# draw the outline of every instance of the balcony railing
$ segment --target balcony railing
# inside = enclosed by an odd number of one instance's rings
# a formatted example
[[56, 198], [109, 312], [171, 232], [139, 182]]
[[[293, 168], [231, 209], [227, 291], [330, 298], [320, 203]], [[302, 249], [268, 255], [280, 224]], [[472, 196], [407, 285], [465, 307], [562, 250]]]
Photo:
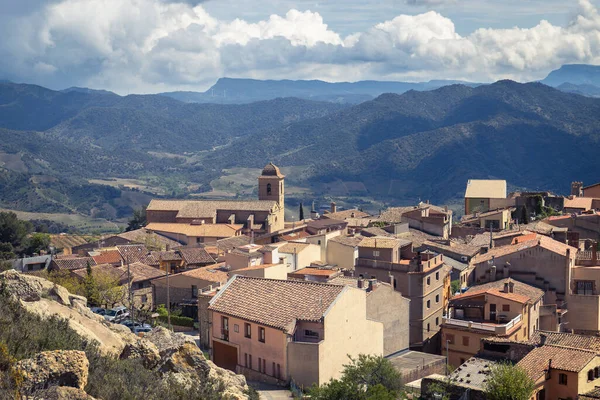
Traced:
[[456, 326], [465, 328], [472, 329], [487, 331], [492, 332], [499, 335], [507, 334], [512, 329], [516, 326], [521, 323], [522, 319], [522, 315], [520, 314], [514, 318], [510, 321], [505, 324], [499, 324], [480, 322], [476, 322], [445, 317], [443, 319], [444, 324], [451, 326]]

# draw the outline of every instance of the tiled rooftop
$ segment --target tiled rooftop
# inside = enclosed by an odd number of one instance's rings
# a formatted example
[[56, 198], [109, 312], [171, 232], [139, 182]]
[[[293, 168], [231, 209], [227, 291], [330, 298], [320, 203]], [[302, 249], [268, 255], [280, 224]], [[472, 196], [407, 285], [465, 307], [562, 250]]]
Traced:
[[315, 321], [320, 321], [329, 307], [346, 288], [342, 286], [316, 283], [304, 281], [290, 281], [254, 278], [237, 275], [211, 300], [209, 309], [213, 311], [283, 330], [289, 333], [294, 327], [296, 320]]
[[219, 210], [227, 211], [250, 210], [259, 211], [272, 211], [278, 208], [276, 201], [264, 201], [258, 200], [242, 201], [220, 200], [159, 200], [153, 199], [147, 207], [147, 211], [178, 211], [177, 218], [214, 218]]
[[549, 365], [550, 360], [552, 360], [551, 368], [565, 371], [576, 372], [580, 371], [598, 355], [593, 351], [550, 345], [545, 345], [540, 347], [535, 348], [525, 356], [522, 360], [517, 363], [519, 367], [523, 368], [531, 379], [536, 380], [545, 373]]
[[198, 225], [175, 223], [151, 223], [147, 225], [147, 229], [158, 232], [165, 232], [173, 234], [179, 234], [194, 237], [228, 237], [235, 236], [237, 232], [243, 228], [243, 225], [237, 224], [202, 224]]
[[323, 216], [324, 218], [340, 220], [345, 220], [349, 218], [363, 218], [371, 216], [364, 212], [357, 209], [348, 209], [350, 210], [345, 210], [332, 213], [325, 213]]
[[[523, 304], [528, 303], [534, 303], [544, 296], [544, 291], [538, 288], [510, 278], [508, 278], [474, 286], [464, 293], [453, 297], [452, 300], [464, 299], [483, 294], [488, 294], [512, 300]], [[504, 292], [504, 284], [510, 282], [514, 283], [514, 292], [510, 293]]]
[[577, 249], [542, 235], [537, 235], [537, 239], [519, 243], [514, 245], [510, 245], [498, 247], [489, 250], [487, 253], [478, 255], [472, 259], [472, 263], [475, 264], [490, 260], [495, 257], [500, 257], [517, 253], [522, 251], [540, 246], [545, 249], [564, 256], [569, 249], [572, 255], [576, 255]]
[[391, 249], [409, 244], [411, 243], [407, 240], [387, 237], [376, 236], [372, 237], [365, 238], [360, 242], [359, 247], [374, 248]]
[[52, 262], [58, 270], [72, 270], [83, 269], [87, 267], [88, 265], [92, 266], [96, 265], [95, 260], [91, 257], [66, 257], [62, 258], [54, 258]]
[[177, 249], [187, 264], [212, 264], [216, 262], [204, 248], [181, 248]]

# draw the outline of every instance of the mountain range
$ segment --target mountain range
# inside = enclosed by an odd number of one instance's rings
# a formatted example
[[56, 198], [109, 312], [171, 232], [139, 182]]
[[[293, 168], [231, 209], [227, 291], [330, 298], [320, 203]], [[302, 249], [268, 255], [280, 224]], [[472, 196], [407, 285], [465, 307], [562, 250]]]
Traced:
[[223, 176], [223, 170], [234, 167], [262, 167], [267, 161], [300, 168], [303, 173], [289, 176], [294, 184], [308, 189], [306, 196], [323, 196], [328, 193], [360, 199], [367, 197], [381, 199], [390, 204], [412, 203], [421, 199], [444, 202], [461, 197], [466, 180], [473, 178], [506, 178], [513, 187], [553, 190], [560, 193], [567, 192], [571, 180], [598, 181], [596, 159], [600, 146], [600, 100], [558, 90], [541, 83], [520, 84], [509, 80], [487, 85], [454, 84], [427, 91], [410, 90], [402, 94], [387, 93], [355, 105], [293, 98], [280, 98], [246, 104], [208, 104], [186, 103], [161, 95], [132, 95], [123, 97], [109, 92], [81, 90], [54, 91], [34, 85], [0, 83], [0, 207], [29, 211], [75, 212], [108, 218], [124, 217], [150, 197], [147, 193], [95, 184], [94, 179], [135, 179], [159, 189], [156, 193], [176, 197], [211, 190], [211, 182]]

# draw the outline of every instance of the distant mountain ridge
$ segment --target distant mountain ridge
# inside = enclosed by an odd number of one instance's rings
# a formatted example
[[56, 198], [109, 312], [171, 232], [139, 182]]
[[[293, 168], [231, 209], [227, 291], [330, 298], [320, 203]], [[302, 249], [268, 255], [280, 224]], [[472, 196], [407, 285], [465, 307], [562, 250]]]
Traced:
[[318, 80], [264, 80], [225, 78], [221, 78], [210, 88], [204, 92], [177, 92], [159, 93], [162, 95], [186, 102], [234, 104], [241, 104], [284, 97], [296, 97], [309, 100], [356, 104], [370, 100], [384, 93], [395, 93], [400, 94], [412, 90], [424, 91], [436, 89], [440, 87], [459, 83], [471, 86], [476, 86], [480, 84], [470, 82], [437, 80], [419, 83], [383, 81], [336, 82], [332, 83]]
[[579, 94], [592, 97], [600, 97], [600, 66], [581, 64], [570, 64], [564, 65], [560, 68], [549, 73], [549, 75], [540, 82], [566, 92]]

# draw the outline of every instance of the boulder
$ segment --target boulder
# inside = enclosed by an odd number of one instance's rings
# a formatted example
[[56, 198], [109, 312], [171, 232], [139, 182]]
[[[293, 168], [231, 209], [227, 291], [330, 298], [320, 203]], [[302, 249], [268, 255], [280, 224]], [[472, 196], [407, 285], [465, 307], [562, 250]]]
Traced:
[[145, 369], [152, 369], [156, 367], [161, 359], [158, 348], [150, 341], [143, 339], [138, 339], [137, 341], [127, 344], [120, 355], [120, 359], [141, 358]]
[[48, 389], [35, 392], [32, 396], [33, 400], [95, 400], [95, 398], [89, 395], [84, 391], [80, 389], [69, 387], [61, 387], [55, 386]]
[[38, 301], [45, 295], [49, 294], [55, 285], [53, 283], [41, 278], [29, 275], [20, 274], [20, 273], [14, 270], [9, 270], [0, 274], [0, 283], [6, 292], [17, 299], [27, 302], [33, 302]]
[[148, 340], [156, 345], [161, 355], [171, 353], [177, 350], [187, 343], [192, 344], [197, 347], [193, 338], [181, 333], [174, 333], [167, 329], [159, 326], [144, 335], [144, 339]]
[[32, 358], [19, 361], [15, 366], [16, 370], [22, 374], [23, 378], [23, 390], [28, 393], [32, 393], [41, 390], [46, 389], [52, 386], [64, 386], [71, 387], [83, 390], [87, 383], [89, 363], [84, 351], [69, 350], [45, 351]]

